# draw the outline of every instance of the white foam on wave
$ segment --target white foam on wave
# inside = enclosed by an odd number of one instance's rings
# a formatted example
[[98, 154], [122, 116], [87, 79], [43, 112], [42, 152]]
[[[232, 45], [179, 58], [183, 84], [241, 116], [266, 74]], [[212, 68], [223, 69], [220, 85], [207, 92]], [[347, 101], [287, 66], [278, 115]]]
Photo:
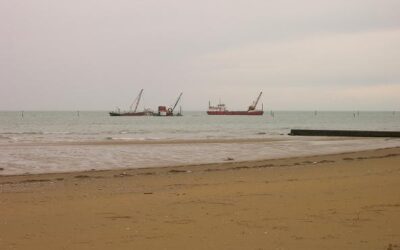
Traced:
[[11, 135], [41, 135], [45, 133], [41, 131], [26, 131], [24, 132], [4, 132], [0, 134]]
[[43, 134], [48, 135], [67, 135], [72, 134], [72, 132], [62, 131], [58, 131], [54, 132], [42, 132]]
[[154, 137], [106, 137], [106, 140], [114, 140], [119, 141], [117, 140], [130, 141], [153, 141], [162, 140], [162, 138]]

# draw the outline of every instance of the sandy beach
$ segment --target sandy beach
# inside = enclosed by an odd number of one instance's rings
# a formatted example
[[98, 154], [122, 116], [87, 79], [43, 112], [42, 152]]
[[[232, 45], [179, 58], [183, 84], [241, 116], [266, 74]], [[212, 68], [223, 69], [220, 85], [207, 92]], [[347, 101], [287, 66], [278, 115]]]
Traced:
[[245, 162], [233, 162], [160, 168], [11, 176], [0, 176], [0, 249], [385, 249], [400, 249], [400, 147], [359, 152], [328, 155]]
[[400, 250], [400, 0], [272, 1], [225, 0], [195, 1], [180, 0], [172, 1], [4, 1], [0, 6], [0, 250]]

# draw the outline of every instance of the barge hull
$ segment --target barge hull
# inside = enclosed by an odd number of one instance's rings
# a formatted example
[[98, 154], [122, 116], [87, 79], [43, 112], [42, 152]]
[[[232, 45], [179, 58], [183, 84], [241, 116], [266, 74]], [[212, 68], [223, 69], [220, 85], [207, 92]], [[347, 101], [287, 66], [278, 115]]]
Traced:
[[262, 111], [207, 111], [207, 114], [210, 115], [248, 115], [259, 116], [263, 115], [264, 112]]
[[128, 112], [124, 113], [110, 112], [109, 115], [112, 116], [149, 116], [153, 115], [152, 113], [144, 112]]

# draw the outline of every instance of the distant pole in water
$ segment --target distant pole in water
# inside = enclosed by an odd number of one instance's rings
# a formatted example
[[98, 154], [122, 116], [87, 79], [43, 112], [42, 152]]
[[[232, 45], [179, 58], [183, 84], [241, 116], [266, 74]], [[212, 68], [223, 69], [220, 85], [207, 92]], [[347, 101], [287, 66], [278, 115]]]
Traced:
[[353, 111], [353, 117], [355, 118], [356, 115]]
[[315, 111], [314, 113], [315, 117], [317, 115], [317, 111]]
[[79, 118], [80, 115], [80, 111], [77, 111], [77, 115]]
[[24, 111], [21, 112], [21, 117], [24, 118]]

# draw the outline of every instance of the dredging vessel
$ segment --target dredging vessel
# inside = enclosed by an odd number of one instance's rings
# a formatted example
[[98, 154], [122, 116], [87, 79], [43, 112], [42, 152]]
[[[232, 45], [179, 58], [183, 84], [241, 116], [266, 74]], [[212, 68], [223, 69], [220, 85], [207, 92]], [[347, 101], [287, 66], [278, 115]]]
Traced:
[[174, 112], [183, 94], [184, 93], [180, 93], [180, 94], [177, 99], [172, 108], [168, 108], [165, 106], [159, 106], [158, 108], [158, 112], [153, 114], [155, 116], [182, 116], [182, 109], [180, 108], [179, 112], [175, 114]]
[[[131, 104], [130, 109], [129, 111], [121, 112], [119, 108], [118, 107], [115, 111], [109, 112], [110, 117], [111, 116], [151, 116], [155, 113], [149, 109], [145, 109], [142, 111], [138, 112], [137, 110], [144, 91], [142, 88], [139, 94], [135, 99], [133, 103]], [[133, 106], [135, 106], [134, 109], [133, 108], [132, 110]]]
[[212, 106], [210, 102], [209, 103], [209, 107], [207, 113], [209, 115], [252, 115], [259, 116], [263, 115], [264, 111], [263, 110], [263, 104], [261, 110], [256, 110], [256, 108], [260, 100], [262, 93], [261, 91], [260, 93], [256, 100], [249, 106], [247, 111], [229, 111], [224, 104], [221, 103], [216, 106]]

